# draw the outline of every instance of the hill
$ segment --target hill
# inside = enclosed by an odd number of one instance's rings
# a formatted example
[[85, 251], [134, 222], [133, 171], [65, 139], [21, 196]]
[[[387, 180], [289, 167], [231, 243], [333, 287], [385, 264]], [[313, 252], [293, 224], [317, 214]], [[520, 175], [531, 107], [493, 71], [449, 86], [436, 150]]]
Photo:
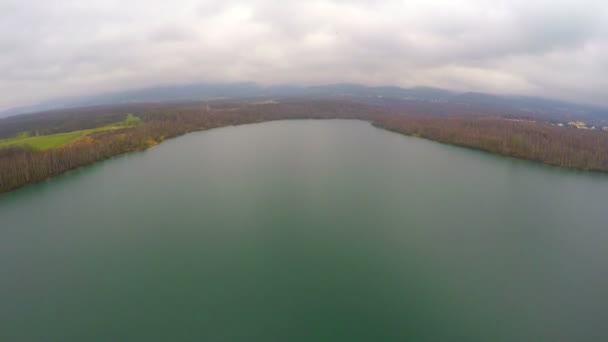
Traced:
[[263, 86], [252, 83], [201, 83], [197, 84], [160, 86], [88, 96], [56, 99], [29, 106], [15, 108], [0, 112], [0, 118], [35, 112], [63, 110], [79, 107], [88, 107], [104, 105], [121, 105], [137, 103], [160, 103], [170, 101], [209, 101], [243, 99], [257, 100], [268, 99], [346, 99], [368, 104], [409, 106], [419, 108], [430, 114], [444, 114], [456, 111], [460, 114], [486, 112], [495, 114], [533, 117], [548, 120], [588, 120], [604, 121], [608, 120], [608, 108], [536, 97], [514, 96], [504, 96], [470, 92], [460, 93], [441, 89], [425, 87], [403, 88], [393, 86], [371, 87], [355, 84], [335, 84], [307, 87], [288, 85]]

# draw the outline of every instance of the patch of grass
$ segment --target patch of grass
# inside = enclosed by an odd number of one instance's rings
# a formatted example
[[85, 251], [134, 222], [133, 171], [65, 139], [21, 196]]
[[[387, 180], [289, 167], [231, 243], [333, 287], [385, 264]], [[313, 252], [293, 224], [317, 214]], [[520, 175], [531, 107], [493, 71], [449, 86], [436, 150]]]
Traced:
[[112, 130], [136, 126], [141, 123], [141, 119], [131, 114], [129, 114], [123, 121], [105, 126], [96, 128], [48, 135], [40, 136], [31, 136], [26, 132], [20, 134], [14, 138], [0, 140], [0, 148], [9, 147], [25, 146], [35, 150], [45, 150], [60, 147], [74, 141], [79, 138], [92, 133], [102, 131]]
[[122, 123], [123, 125], [128, 126], [135, 126], [141, 123], [142, 120], [138, 117], [133, 115], [134, 114], [128, 114], [124, 121]]

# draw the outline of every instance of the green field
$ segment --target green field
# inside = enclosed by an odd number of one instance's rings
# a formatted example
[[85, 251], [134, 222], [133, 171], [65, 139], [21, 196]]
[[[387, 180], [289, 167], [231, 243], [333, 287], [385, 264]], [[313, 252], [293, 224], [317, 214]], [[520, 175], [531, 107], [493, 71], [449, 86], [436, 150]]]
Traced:
[[40, 136], [30, 136], [25, 132], [14, 138], [0, 140], [0, 148], [8, 147], [23, 146], [29, 147], [35, 150], [46, 150], [63, 146], [81, 137], [95, 132], [112, 130], [135, 126], [141, 122], [141, 119], [133, 115], [129, 114], [123, 121], [101, 127], [83, 130]]

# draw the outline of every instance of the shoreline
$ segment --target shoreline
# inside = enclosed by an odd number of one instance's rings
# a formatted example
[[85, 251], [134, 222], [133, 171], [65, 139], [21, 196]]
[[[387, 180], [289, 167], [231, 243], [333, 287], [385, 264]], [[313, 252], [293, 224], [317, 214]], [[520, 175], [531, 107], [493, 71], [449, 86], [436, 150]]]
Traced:
[[504, 157], [531, 162], [536, 164], [559, 168], [565, 170], [577, 171], [583, 173], [604, 174], [608, 174], [608, 170], [602, 170], [586, 169], [574, 167], [567, 167], [540, 160], [528, 158], [519, 155], [499, 153], [485, 149], [480, 146], [469, 145], [435, 139], [417, 134], [411, 134], [385, 125], [379, 120], [372, 118], [322, 118], [311, 116], [310, 117], [269, 119], [252, 122], [247, 122], [232, 124], [220, 125], [213, 127], [205, 127], [198, 129], [192, 129], [176, 135], [164, 137], [158, 140], [153, 140], [144, 146], [134, 149], [122, 150], [117, 153], [85, 163], [80, 165], [76, 165], [59, 173], [55, 173], [47, 177], [33, 181], [27, 182], [9, 189], [0, 191], [0, 197], [28, 186], [40, 183], [65, 174], [69, 172], [117, 157], [126, 154], [145, 151], [162, 143], [166, 140], [177, 138], [192, 133], [207, 131], [215, 129], [238, 126], [262, 123], [291, 120], [354, 120], [366, 122], [375, 128], [409, 137], [419, 138], [441, 144], [481, 152], [500, 157]]

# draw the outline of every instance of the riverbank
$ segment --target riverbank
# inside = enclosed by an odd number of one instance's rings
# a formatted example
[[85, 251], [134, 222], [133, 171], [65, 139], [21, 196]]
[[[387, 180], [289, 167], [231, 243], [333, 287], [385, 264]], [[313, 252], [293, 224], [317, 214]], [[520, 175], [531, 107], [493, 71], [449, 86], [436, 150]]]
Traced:
[[136, 126], [107, 130], [94, 130], [63, 146], [41, 150], [19, 147], [0, 148], [0, 193], [14, 190], [26, 185], [42, 181], [80, 167], [126, 153], [144, 150], [165, 140], [191, 132], [227, 126], [291, 119], [355, 119], [367, 121], [379, 128], [406, 135], [419, 137], [443, 143], [475, 149], [499, 155], [539, 162], [560, 167], [588, 171], [608, 172], [608, 134], [601, 132], [559, 128], [534, 123], [502, 120], [490, 117], [425, 117], [388, 113], [377, 108], [357, 104], [307, 103], [227, 106], [210, 110], [205, 108], [180, 105], [173, 107], [145, 107], [138, 111], [133, 109], [141, 123]]

